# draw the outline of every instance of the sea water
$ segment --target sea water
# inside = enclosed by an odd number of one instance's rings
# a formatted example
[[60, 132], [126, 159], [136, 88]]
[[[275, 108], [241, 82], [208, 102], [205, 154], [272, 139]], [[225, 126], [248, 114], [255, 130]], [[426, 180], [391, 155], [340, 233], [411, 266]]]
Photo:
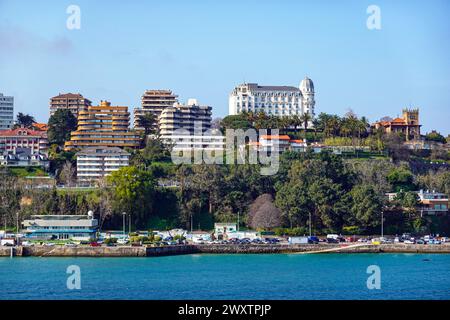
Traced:
[[[0, 258], [0, 299], [301, 299], [450, 299], [450, 254], [216, 254], [198, 254], [161, 257], [135, 258], [70, 258], [30, 257]], [[376, 266], [378, 286], [373, 287], [374, 268], [369, 266]], [[75, 275], [80, 289], [68, 284]], [[72, 274], [70, 266], [78, 266], [79, 274]]]

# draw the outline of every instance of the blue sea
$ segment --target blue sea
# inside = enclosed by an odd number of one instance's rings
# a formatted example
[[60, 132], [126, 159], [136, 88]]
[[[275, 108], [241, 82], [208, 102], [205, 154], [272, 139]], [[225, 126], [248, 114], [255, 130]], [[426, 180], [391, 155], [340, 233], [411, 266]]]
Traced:
[[[286, 254], [242, 255], [238, 254], [226, 255], [199, 254], [163, 257], [135, 258], [66, 258], [32, 257], [0, 258], [0, 299], [182, 299], [323, 299], [450, 299], [450, 255], [423, 254]], [[67, 279], [72, 275], [67, 273], [67, 267], [77, 265], [80, 272], [79, 282], [81, 289], [67, 289]], [[379, 267], [380, 275], [379, 280], [380, 289], [368, 289], [367, 281], [371, 274], [367, 273], [367, 268], [372, 265]]]

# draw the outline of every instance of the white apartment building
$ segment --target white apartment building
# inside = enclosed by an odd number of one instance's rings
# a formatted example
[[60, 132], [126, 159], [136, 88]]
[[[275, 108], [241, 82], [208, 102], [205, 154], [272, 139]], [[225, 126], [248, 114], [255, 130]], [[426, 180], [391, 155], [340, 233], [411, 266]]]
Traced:
[[170, 142], [172, 146], [172, 151], [224, 151], [226, 147], [226, 137], [220, 133], [216, 134], [212, 133], [211, 134], [193, 135], [171, 135]]
[[13, 125], [14, 111], [14, 98], [11, 96], [4, 96], [1, 92], [0, 94], [0, 130], [7, 130], [11, 129]]
[[308, 112], [314, 118], [314, 109], [315, 103], [314, 92], [314, 85], [311, 79], [306, 77], [301, 82], [298, 88], [293, 86], [262, 86], [255, 83], [245, 83], [238, 86], [232, 91], [229, 97], [229, 115], [235, 115], [244, 112], [251, 112], [255, 113], [264, 112], [269, 115], [282, 116], [289, 116], [296, 115], [300, 116]]
[[[160, 135], [163, 140], [171, 140], [173, 135], [192, 135], [201, 133], [211, 128], [211, 122], [212, 108], [209, 106], [200, 106], [196, 99], [189, 99], [187, 104], [185, 105], [177, 103], [170, 107], [165, 108], [161, 113], [159, 120]], [[178, 130], [183, 129], [183, 133]]]
[[77, 179], [81, 182], [87, 182], [97, 180], [118, 170], [122, 167], [129, 165], [129, 160], [130, 154], [122, 149], [117, 147], [93, 147], [89, 148], [86, 148], [80, 151], [76, 154], [77, 164]]

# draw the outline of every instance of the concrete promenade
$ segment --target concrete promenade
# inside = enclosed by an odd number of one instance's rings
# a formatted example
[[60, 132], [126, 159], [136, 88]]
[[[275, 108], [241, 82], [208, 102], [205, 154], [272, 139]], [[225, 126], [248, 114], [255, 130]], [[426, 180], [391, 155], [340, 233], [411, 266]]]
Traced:
[[356, 244], [297, 244], [293, 245], [283, 244], [253, 244], [245, 245], [223, 244], [181, 245], [172, 246], [150, 247], [141, 246], [141, 247], [126, 246], [108, 247], [104, 246], [100, 247], [79, 246], [77, 247], [55, 246], [8, 247], [0, 246], [0, 256], [8, 257], [12, 255], [16, 257], [22, 256], [51, 257], [149, 257], [186, 254], [261, 254], [288, 253], [292, 254], [359, 253], [450, 253], [450, 244], [432, 245], [404, 244], [383, 244], [379, 245], [365, 244]]

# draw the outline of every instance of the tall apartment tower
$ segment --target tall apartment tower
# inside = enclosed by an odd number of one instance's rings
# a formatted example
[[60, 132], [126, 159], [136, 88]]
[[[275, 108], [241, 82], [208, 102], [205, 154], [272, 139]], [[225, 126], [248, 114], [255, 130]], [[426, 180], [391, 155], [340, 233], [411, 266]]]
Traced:
[[139, 127], [139, 117], [148, 113], [152, 113], [158, 117], [164, 109], [168, 107], [172, 107], [176, 103], [178, 103], [178, 95], [173, 94], [171, 90], [146, 90], [142, 96], [141, 101], [141, 108], [134, 108], [134, 129], [143, 129]]
[[1, 92], [0, 94], [0, 130], [7, 130], [11, 129], [13, 125], [14, 113], [14, 98], [11, 96], [4, 96]]
[[229, 115], [235, 115], [244, 112], [251, 112], [255, 113], [264, 112], [269, 115], [282, 116], [302, 115], [308, 113], [314, 118], [315, 96], [314, 85], [311, 79], [307, 77], [301, 81], [299, 87], [289, 86], [262, 86], [255, 83], [244, 83], [234, 88], [229, 97]]
[[65, 150], [68, 151], [75, 149], [80, 149], [88, 147], [121, 147], [138, 148], [140, 144], [140, 137], [138, 133], [129, 130], [129, 116], [128, 107], [124, 106], [111, 106], [110, 102], [102, 100], [99, 106], [90, 106], [84, 111], [80, 111], [78, 117], [78, 126], [76, 131], [71, 132], [71, 139], [65, 143]]
[[165, 140], [169, 139], [177, 129], [183, 129], [191, 135], [197, 134], [196, 130], [203, 132], [211, 128], [211, 122], [212, 108], [209, 106], [200, 106], [196, 99], [189, 99], [187, 104], [175, 104], [174, 106], [165, 108], [162, 112], [159, 118], [159, 125], [161, 138]]
[[50, 109], [50, 117], [59, 109], [69, 109], [76, 118], [81, 111], [85, 111], [91, 105], [91, 101], [85, 98], [80, 94], [67, 93], [65, 94], [60, 94], [57, 96], [51, 98], [49, 107]]

